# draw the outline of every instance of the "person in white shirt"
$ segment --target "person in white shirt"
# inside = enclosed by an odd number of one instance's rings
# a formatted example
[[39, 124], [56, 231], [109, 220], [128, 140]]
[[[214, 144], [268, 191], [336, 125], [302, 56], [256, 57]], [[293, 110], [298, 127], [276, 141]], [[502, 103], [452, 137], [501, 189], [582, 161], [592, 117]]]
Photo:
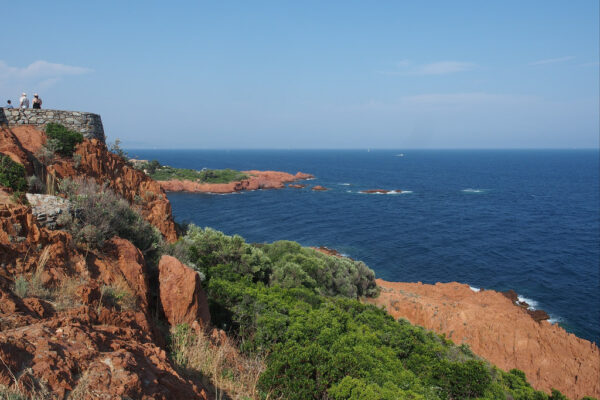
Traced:
[[20, 102], [19, 107], [23, 109], [25, 109], [29, 108], [29, 100], [27, 97], [26, 93], [22, 93], [22, 95], [20, 99]]

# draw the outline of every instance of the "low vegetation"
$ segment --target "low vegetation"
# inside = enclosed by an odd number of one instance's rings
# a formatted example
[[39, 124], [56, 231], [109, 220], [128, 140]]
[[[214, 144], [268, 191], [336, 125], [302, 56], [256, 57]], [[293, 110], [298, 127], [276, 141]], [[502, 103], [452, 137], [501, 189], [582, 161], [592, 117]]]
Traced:
[[246, 243], [240, 235], [229, 236], [210, 228], [204, 229], [191, 225], [186, 235], [174, 245], [171, 251], [177, 257], [195, 267], [205, 278], [206, 283], [215, 277], [234, 281], [250, 279], [252, 283], [261, 283], [267, 286], [275, 286], [283, 288], [307, 288], [317, 294], [355, 298], [362, 296], [372, 296], [377, 294], [374, 272], [361, 262], [326, 255], [309, 248], [305, 248], [294, 242], [280, 241], [269, 244], [253, 245]]
[[103, 285], [101, 288], [101, 294], [99, 306], [103, 305], [123, 311], [138, 311], [138, 305], [136, 296], [132, 293], [127, 283], [122, 279], [110, 285]]
[[14, 280], [13, 293], [21, 298], [34, 297], [42, 299], [51, 303], [56, 311], [60, 311], [69, 309], [80, 305], [79, 297], [76, 292], [77, 288], [85, 282], [83, 278], [79, 276], [67, 277], [63, 278], [58, 286], [50, 288], [44, 286], [42, 279], [42, 275], [44, 268], [50, 257], [50, 247], [46, 247], [41, 253], [37, 261], [35, 271], [29, 275], [22, 275], [16, 276]]
[[[201, 273], [209, 299], [213, 324], [225, 330], [239, 342], [239, 348], [243, 356], [264, 358], [264, 369], [257, 381], [258, 398], [315, 399], [456, 399], [460, 398], [515, 399], [560, 399], [558, 392], [549, 396], [530, 387], [521, 371], [503, 372], [473, 354], [467, 346], [456, 346], [449, 340], [404, 321], [396, 321], [384, 311], [373, 306], [362, 304], [356, 297], [377, 295], [373, 272], [362, 263], [326, 255], [287, 241], [258, 245], [247, 244], [240, 236], [229, 236], [209, 228], [201, 229], [192, 225], [186, 235], [168, 250]], [[194, 371], [184, 354], [193, 345], [179, 339], [181, 332], [174, 332], [173, 356]]]
[[53, 145], [53, 149], [59, 154], [65, 157], [71, 157], [76, 146], [83, 141], [83, 136], [81, 133], [71, 130], [60, 124], [56, 123], [47, 123], [45, 130], [46, 134], [50, 140], [54, 140]]
[[214, 393], [216, 399], [228, 398], [237, 399], [259, 399], [258, 380], [265, 368], [264, 358], [259, 356], [249, 357], [241, 353], [235, 343], [226, 336], [210, 338], [205, 333], [197, 334], [185, 323], [172, 328], [170, 346], [174, 363], [179, 369], [192, 378], [208, 381]]
[[137, 164], [137, 168], [145, 171], [149, 176], [158, 181], [175, 180], [187, 180], [199, 183], [226, 183], [243, 180], [249, 177], [242, 172], [230, 169], [224, 169], [220, 170], [212, 169], [195, 170], [191, 169], [174, 168], [169, 166], [164, 166], [155, 160]]
[[9, 156], [0, 153], [0, 185], [7, 187], [15, 191], [22, 191], [26, 189], [27, 185], [25, 169], [23, 165], [14, 161]]
[[75, 211], [73, 215], [67, 213], [63, 214], [58, 222], [72, 235], [76, 242], [84, 244], [93, 249], [101, 248], [105, 241], [115, 236], [129, 240], [147, 256], [152, 256], [162, 244], [162, 236], [158, 230], [142, 217], [139, 211], [135, 209], [124, 199], [109, 188], [106, 184], [100, 185], [93, 180], [77, 179], [65, 179], [59, 183], [59, 191], [69, 199]]

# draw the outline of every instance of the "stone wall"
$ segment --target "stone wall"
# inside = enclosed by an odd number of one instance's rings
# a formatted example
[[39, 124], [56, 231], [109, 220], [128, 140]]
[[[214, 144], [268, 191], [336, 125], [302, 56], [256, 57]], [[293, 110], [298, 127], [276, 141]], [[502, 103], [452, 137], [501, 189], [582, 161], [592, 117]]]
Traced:
[[72, 130], [82, 133], [84, 137], [90, 139], [94, 138], [105, 142], [105, 137], [103, 127], [100, 115], [84, 112], [43, 109], [12, 109], [0, 108], [0, 124], [5, 124], [9, 126], [23, 125], [26, 124], [33, 125], [42, 128], [49, 122], [59, 123]]

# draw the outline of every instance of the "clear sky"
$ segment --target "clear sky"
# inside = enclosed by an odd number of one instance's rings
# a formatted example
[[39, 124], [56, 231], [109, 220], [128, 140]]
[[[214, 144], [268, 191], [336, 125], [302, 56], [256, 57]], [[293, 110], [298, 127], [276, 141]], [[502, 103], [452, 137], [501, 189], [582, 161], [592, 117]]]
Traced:
[[0, 99], [17, 101], [21, 92], [39, 92], [46, 108], [92, 111], [101, 114], [109, 141], [119, 137], [127, 147], [192, 148], [562, 148], [599, 147], [599, 4], [598, 0], [544, 1], [242, 1], [203, 2], [197, 1], [56, 1], [7, 1], [2, 4], [2, 40], [0, 44]]

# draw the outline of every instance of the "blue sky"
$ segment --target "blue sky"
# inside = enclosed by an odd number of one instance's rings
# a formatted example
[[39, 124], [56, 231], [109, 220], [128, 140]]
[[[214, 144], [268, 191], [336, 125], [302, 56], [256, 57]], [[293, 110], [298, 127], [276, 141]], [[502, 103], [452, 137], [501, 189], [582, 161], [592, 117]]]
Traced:
[[143, 148], [597, 148], [599, 144], [599, 4], [597, 0], [563, 1], [457, 1], [413, 2], [385, 1], [239, 1], [209, 2], [187, 1], [93, 1], [11, 2], [3, 6], [3, 39], [0, 45], [0, 100], [17, 100], [21, 92], [39, 92], [46, 108], [85, 110], [101, 114], [109, 140], [120, 138], [127, 147]]

